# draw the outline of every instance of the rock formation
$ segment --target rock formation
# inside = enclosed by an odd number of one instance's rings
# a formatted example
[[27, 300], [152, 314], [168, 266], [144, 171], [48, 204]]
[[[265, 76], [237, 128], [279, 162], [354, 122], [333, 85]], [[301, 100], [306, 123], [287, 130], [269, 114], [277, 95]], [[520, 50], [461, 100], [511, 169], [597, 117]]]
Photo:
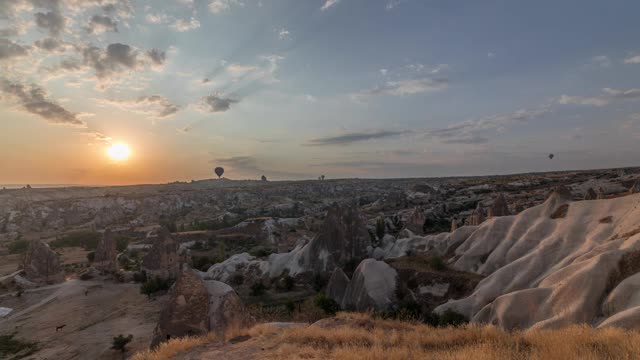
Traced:
[[141, 266], [141, 270], [145, 271], [148, 277], [157, 277], [165, 279], [172, 278], [177, 278], [181, 271], [181, 264], [184, 263], [184, 258], [179, 253], [179, 245], [166, 228], [161, 228], [158, 232], [158, 236], [153, 243], [152, 247], [143, 259]]
[[361, 262], [356, 269], [352, 279], [348, 284], [341, 302], [341, 307], [345, 309], [354, 309], [358, 311], [377, 310], [387, 310], [391, 307], [395, 300], [395, 296], [397, 276], [397, 271], [384, 262], [371, 259], [366, 259]]
[[161, 343], [172, 338], [195, 335], [201, 335], [213, 331], [222, 336], [227, 330], [237, 327], [244, 327], [250, 323], [241, 300], [232, 288], [221, 282], [211, 280], [203, 281], [193, 270], [185, 269], [171, 289], [168, 301], [161, 313], [159, 321], [154, 331], [154, 336], [151, 346], [155, 347]]
[[22, 263], [20, 267], [23, 271], [26, 279], [33, 282], [50, 284], [57, 283], [64, 281], [64, 272], [60, 265], [58, 256], [47, 244], [40, 240], [33, 240], [30, 243]]
[[326, 290], [326, 296], [334, 300], [339, 304], [341, 304], [350, 281], [346, 274], [340, 268], [336, 268], [332, 274], [327, 285]]
[[557, 196], [564, 199], [569, 200], [573, 199], [572, 198], [572, 194], [570, 190], [565, 186], [563, 185], [559, 185], [561, 186], [558, 186], [548, 194], [547, 199], [548, 199], [553, 196]]
[[500, 216], [507, 216], [511, 214], [509, 210], [507, 201], [504, 194], [500, 193], [489, 208], [488, 211], [488, 217], [490, 218]]
[[476, 208], [471, 214], [467, 221], [467, 224], [471, 226], [477, 226], [481, 224], [485, 221], [485, 212], [483, 207], [481, 203], [478, 203]]
[[631, 187], [629, 190], [629, 194], [635, 194], [640, 192], [640, 181], [636, 181]]
[[405, 228], [416, 234], [422, 234], [423, 230], [426, 220], [424, 209], [420, 208], [421, 207], [416, 207], [410, 214], [406, 221]]
[[116, 258], [117, 256], [116, 242], [111, 231], [107, 229], [99, 241], [95, 252], [95, 256], [93, 266], [98, 270], [105, 273], [113, 273], [118, 271], [118, 266]]
[[593, 188], [589, 188], [586, 192], [585, 195], [584, 200], [596, 200], [598, 197], [598, 195]]
[[607, 195], [605, 190], [601, 187], [598, 190], [597, 195], [597, 199], [607, 199]]
[[458, 223], [457, 219], [453, 218], [455, 219], [452, 219], [451, 228], [451, 232], [453, 232], [457, 230], [458, 228]]
[[309, 243], [309, 247], [303, 262], [311, 266], [306, 267], [319, 271], [331, 271], [337, 266], [341, 267], [352, 261], [358, 261], [367, 257], [367, 247], [372, 245], [365, 222], [360, 213], [357, 207], [353, 206], [334, 204], [328, 211], [324, 222], [318, 235]]
[[[640, 215], [635, 196], [613, 198], [597, 202], [589, 201], [572, 202], [556, 192], [543, 204], [530, 208], [515, 216], [497, 218], [480, 226], [455, 249], [454, 261], [451, 265], [455, 270], [471, 272], [486, 276], [478, 285], [470, 296], [449, 302], [436, 308], [437, 313], [452, 309], [470, 318], [473, 323], [490, 323], [507, 329], [554, 328], [579, 323], [588, 323], [601, 326], [639, 327], [640, 302], [634, 294], [639, 280], [633, 275], [640, 272], [640, 238], [637, 234], [637, 219]], [[551, 215], [559, 208], [570, 203], [569, 210], [564, 218], [552, 220]], [[605, 218], [610, 218], [608, 222], [600, 222]]]

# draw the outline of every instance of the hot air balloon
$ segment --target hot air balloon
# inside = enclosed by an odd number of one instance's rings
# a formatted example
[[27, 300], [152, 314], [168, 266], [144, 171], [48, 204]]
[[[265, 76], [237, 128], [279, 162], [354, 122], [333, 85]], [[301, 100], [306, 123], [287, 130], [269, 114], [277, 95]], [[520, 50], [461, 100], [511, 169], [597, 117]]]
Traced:
[[553, 154], [549, 154], [549, 159], [553, 159], [555, 155]]
[[223, 174], [224, 172], [224, 168], [220, 167], [216, 167], [214, 171], [215, 171], [215, 172], [219, 179]]

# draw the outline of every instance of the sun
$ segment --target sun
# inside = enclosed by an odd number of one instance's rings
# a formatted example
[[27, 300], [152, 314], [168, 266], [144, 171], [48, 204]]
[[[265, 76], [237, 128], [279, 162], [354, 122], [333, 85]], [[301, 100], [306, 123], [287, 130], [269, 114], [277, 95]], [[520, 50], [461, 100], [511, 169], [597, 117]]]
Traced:
[[130, 149], [128, 145], [123, 143], [115, 143], [110, 146], [107, 150], [107, 154], [112, 160], [120, 162], [121, 161], [126, 161], [129, 157], [131, 153]]

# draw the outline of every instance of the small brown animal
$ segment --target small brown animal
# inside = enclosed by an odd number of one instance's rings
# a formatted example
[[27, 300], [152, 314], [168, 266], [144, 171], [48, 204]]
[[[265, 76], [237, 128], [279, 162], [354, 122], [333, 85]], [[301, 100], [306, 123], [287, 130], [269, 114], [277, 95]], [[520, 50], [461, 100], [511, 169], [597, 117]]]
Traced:
[[57, 332], [63, 329], [66, 325], [67, 324], [62, 324], [64, 325], [58, 326], [56, 328], [56, 332]]

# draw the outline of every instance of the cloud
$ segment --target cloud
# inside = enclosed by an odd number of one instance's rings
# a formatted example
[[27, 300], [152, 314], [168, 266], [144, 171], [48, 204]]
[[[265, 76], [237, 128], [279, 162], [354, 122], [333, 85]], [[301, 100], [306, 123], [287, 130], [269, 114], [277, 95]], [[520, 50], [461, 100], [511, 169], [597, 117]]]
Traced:
[[199, 28], [201, 26], [200, 22], [192, 17], [190, 20], [181, 19], [177, 19], [174, 23], [170, 25], [170, 29], [171, 28], [179, 32], [184, 32]]
[[400, 5], [405, 0], [389, 0], [384, 8], [388, 11], [392, 10]]
[[562, 95], [557, 100], [559, 104], [566, 105], [584, 105], [603, 106], [609, 104], [609, 99], [602, 97], [594, 97], [574, 96]]
[[85, 127], [86, 123], [80, 119], [79, 114], [73, 113], [51, 100], [47, 99], [47, 95], [44, 89], [38, 86], [33, 84], [29, 86], [6, 79], [0, 79], [0, 90], [6, 99], [16, 102], [22, 110], [32, 114], [37, 115], [44, 119], [49, 123], [76, 126]]
[[508, 126], [519, 123], [524, 123], [547, 114], [551, 111], [549, 105], [534, 109], [523, 109], [507, 114], [494, 115], [465, 121], [450, 125], [449, 127], [426, 131], [425, 135], [446, 144], [482, 144], [486, 143], [490, 140], [481, 134], [488, 131], [504, 131]]
[[336, 5], [341, 1], [339, 0], [326, 0], [322, 7], [321, 8], [322, 11], [324, 11]]
[[153, 65], [158, 66], [162, 66], [166, 60], [166, 52], [162, 50], [156, 49], [155, 48], [146, 51], [146, 55]]
[[63, 32], [66, 26], [67, 20], [59, 12], [50, 11], [45, 13], [39, 12], [34, 15], [35, 17], [36, 25], [41, 28], [48, 30], [51, 35], [56, 36]]
[[245, 75], [250, 72], [257, 70], [256, 66], [247, 65], [235, 64], [231, 64], [226, 67], [227, 72], [232, 76], [235, 77], [240, 77]]
[[44, 38], [34, 42], [34, 46], [42, 50], [51, 52], [58, 51], [63, 51], [67, 50], [71, 45], [55, 38]]
[[590, 63], [591, 66], [596, 67], [600, 67], [607, 68], [611, 66], [612, 62], [607, 56], [603, 55], [598, 55], [600, 56], [595, 56], [591, 58]]
[[224, 112], [230, 109], [231, 105], [239, 102], [239, 100], [234, 99], [225, 97], [218, 93], [214, 93], [210, 95], [203, 97], [200, 101], [199, 106], [202, 111], [213, 113], [218, 112]]
[[18, 44], [11, 41], [7, 39], [0, 38], [0, 61], [13, 58], [25, 56], [29, 54], [29, 48]]
[[117, 23], [112, 19], [109, 16], [93, 15], [90, 20], [88, 25], [85, 29], [87, 33], [94, 34], [101, 34], [107, 32], [118, 32]]
[[495, 58], [496, 54], [495, 53], [490, 51], [490, 52], [487, 53], [487, 57], [490, 58]]
[[396, 131], [384, 130], [386, 131], [368, 132], [361, 132], [349, 133], [341, 135], [319, 138], [310, 140], [307, 145], [312, 146], [341, 145], [345, 145], [375, 139], [379, 139], [393, 137], [407, 133], [407, 131]]
[[102, 144], [108, 145], [112, 143], [112, 138], [100, 132], [96, 131], [90, 131], [85, 133], [90, 139], [92, 142], [89, 144], [93, 144], [96, 142]]
[[640, 55], [636, 56], [635, 56], [628, 58], [624, 59], [624, 63], [627, 64], [640, 64]]
[[640, 89], [633, 89], [623, 90], [608, 88], [602, 89], [603, 95], [593, 97], [577, 96], [561, 95], [557, 100], [558, 103], [564, 105], [579, 105], [602, 106], [607, 105], [614, 101], [631, 100], [640, 100]]
[[208, 7], [211, 12], [215, 14], [219, 14], [229, 9], [233, 6], [244, 6], [244, 3], [238, 0], [211, 0]]
[[287, 29], [283, 28], [279, 31], [278, 36], [280, 40], [285, 40], [289, 38], [290, 37], [290, 33]]
[[178, 106], [174, 105], [170, 100], [165, 97], [158, 95], [153, 95], [149, 96], [141, 96], [133, 100], [123, 100], [93, 99], [102, 105], [112, 105], [122, 109], [149, 116], [160, 119], [170, 117], [180, 110]]
[[361, 91], [351, 95], [356, 100], [365, 100], [370, 97], [380, 95], [402, 96], [419, 94], [429, 92], [434, 92], [443, 90], [448, 87], [449, 81], [444, 78], [439, 78], [435, 79], [431, 78], [421, 78], [419, 79], [412, 79], [388, 81], [382, 86], [377, 86], [371, 89]]

